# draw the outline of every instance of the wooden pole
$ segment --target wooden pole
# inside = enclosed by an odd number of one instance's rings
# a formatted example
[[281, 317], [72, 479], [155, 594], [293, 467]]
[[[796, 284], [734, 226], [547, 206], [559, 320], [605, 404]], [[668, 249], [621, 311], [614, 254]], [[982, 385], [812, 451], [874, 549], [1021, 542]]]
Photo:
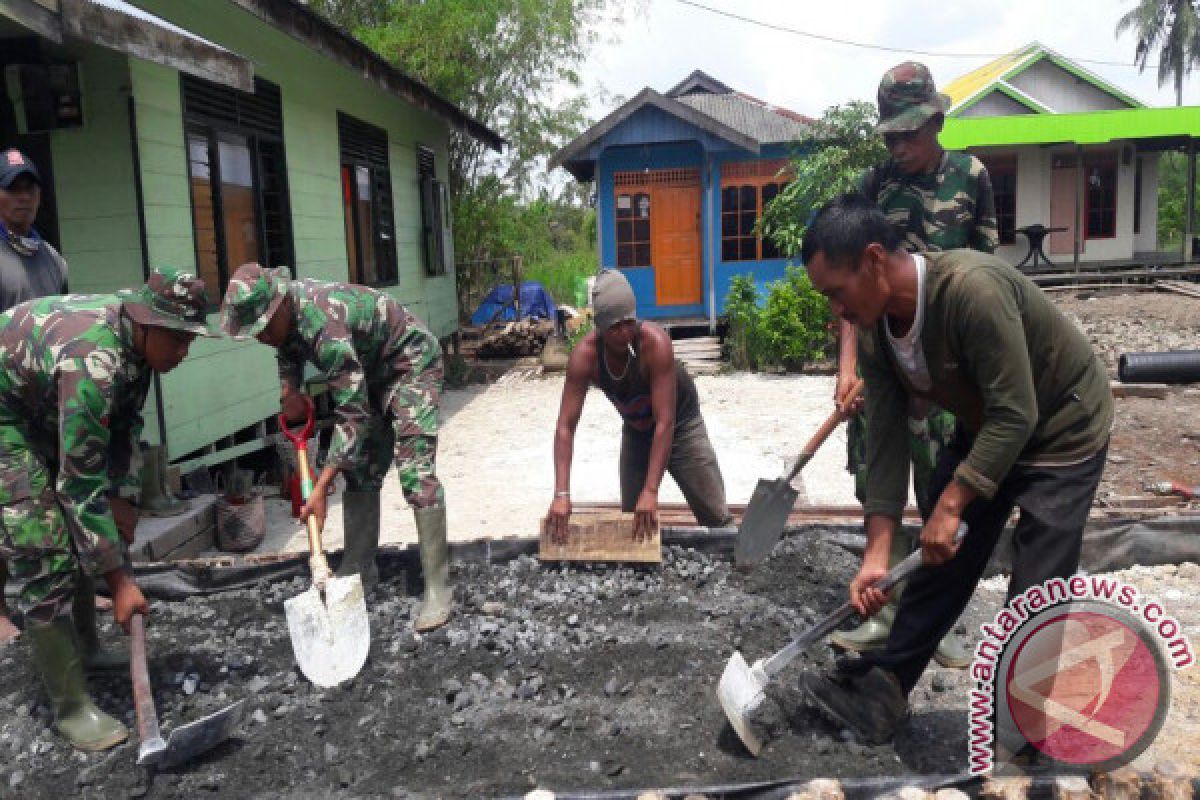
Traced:
[[1076, 150], [1075, 210], [1074, 225], [1073, 265], [1076, 272], [1080, 271], [1080, 257], [1083, 239], [1082, 206], [1082, 189], [1085, 178], [1083, 168], [1083, 145], [1077, 145]]
[[1195, 139], [1189, 137], [1186, 153], [1187, 157], [1187, 179], [1186, 208], [1182, 254], [1184, 263], [1192, 261], [1192, 241], [1194, 233], [1195, 199], [1196, 165], [1196, 157]]

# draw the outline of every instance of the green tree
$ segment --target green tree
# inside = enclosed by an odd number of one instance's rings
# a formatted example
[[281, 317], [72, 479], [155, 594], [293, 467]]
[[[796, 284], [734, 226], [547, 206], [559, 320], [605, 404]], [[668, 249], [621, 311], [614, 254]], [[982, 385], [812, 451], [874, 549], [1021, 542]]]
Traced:
[[765, 209], [762, 222], [763, 234], [770, 237], [783, 252], [792, 257], [798, 254], [809, 219], [819, 207], [837, 195], [855, 188], [858, 176], [869, 166], [883, 162], [887, 157], [887, 151], [875, 130], [878, 114], [875, 105], [862, 100], [827, 108], [821, 118], [814, 123], [809, 134], [799, 141], [791, 165], [795, 177]]
[[1118, 36], [1130, 30], [1135, 34], [1135, 61], [1143, 72], [1151, 55], [1156, 56], [1158, 61], [1157, 72], [1158, 86], [1164, 86], [1169, 78], [1173, 82], [1177, 105], [1182, 106], [1182, 91], [1184, 79], [1200, 61], [1200, 20], [1194, 0], [1137, 0], [1137, 5], [1121, 17], [1114, 32]]

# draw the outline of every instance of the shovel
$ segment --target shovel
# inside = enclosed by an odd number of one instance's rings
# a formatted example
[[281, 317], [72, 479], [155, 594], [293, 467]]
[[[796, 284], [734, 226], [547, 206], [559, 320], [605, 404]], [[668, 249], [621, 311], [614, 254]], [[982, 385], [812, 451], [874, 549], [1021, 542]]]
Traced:
[[[370, 646], [369, 620], [360, 576], [337, 577], [331, 574], [321, 543], [321, 535], [315, 517], [308, 515], [307, 522], [312, 587], [285, 601], [284, 607], [295, 658], [302, 672], [316, 685], [329, 688], [356, 676], [365, 662]], [[308, 458], [307, 443], [314, 429], [312, 406], [310, 402], [305, 427], [298, 434], [291, 431], [284, 416], [279, 417], [280, 429], [296, 448], [303, 499], [307, 501], [314, 486]]]
[[[854, 607], [848, 602], [819, 621], [775, 654], [749, 665], [738, 650], [729, 659], [720, 679], [717, 690], [718, 699], [732, 727], [751, 754], [757, 757], [764, 744], [755, 733], [749, 716], [761, 705], [765, 698], [764, 690], [769, 680], [811, 645], [820, 640], [856, 614]], [[873, 585], [885, 592], [909, 577], [922, 564], [922, 551], [917, 549]], [[967, 531], [966, 523], [961, 523], [954, 539], [960, 545]]]
[[176, 728], [165, 741], [161, 735], [148, 674], [143, 615], [135, 612], [131, 621], [131, 671], [138, 731], [140, 741], [137, 763], [142, 766], [168, 769], [200, 755], [227, 739], [242, 719], [244, 700], [240, 700], [204, 718]]
[[841, 407], [828, 417], [808, 442], [785, 475], [777, 479], [759, 481], [744, 512], [734, 550], [735, 564], [739, 569], [748, 570], [760, 564], [770, 553], [779, 541], [799, 493], [790, 483], [811, 459], [833, 430], [851, 415], [846, 410], [852, 406], [862, 392], [864, 384], [860, 380], [850, 391]]

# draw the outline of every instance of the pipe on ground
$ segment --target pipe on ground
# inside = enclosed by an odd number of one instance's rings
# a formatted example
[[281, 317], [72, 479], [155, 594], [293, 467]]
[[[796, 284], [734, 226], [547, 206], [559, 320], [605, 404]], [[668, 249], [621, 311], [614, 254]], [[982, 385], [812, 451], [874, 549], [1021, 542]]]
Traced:
[[1200, 382], [1200, 350], [1180, 350], [1173, 351], [1134, 353], [1124, 353], [1120, 355], [1118, 365], [1118, 377], [1122, 383], [1163, 383], [1176, 384]]

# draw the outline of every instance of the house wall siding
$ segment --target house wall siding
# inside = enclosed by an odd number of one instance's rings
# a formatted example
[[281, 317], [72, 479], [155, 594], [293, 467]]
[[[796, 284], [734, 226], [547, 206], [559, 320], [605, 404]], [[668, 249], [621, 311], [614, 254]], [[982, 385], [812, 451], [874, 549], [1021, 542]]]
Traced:
[[1019, 115], [1034, 113], [1030, 109], [1014, 100], [1010, 97], [998, 91], [993, 91], [974, 105], [956, 115], [964, 118]]
[[[337, 65], [230, 3], [193, 0], [145, 0], [144, 8], [255, 61], [256, 75], [279, 86], [281, 92], [296, 275], [327, 280], [348, 280], [348, 272], [341, 192], [337, 116], [339, 110], [387, 130], [397, 238], [398, 284], [387, 289], [443, 337], [458, 326], [455, 275], [425, 276], [415, 147], [422, 143], [436, 152], [438, 178], [447, 178], [448, 127], [444, 122], [397, 99], [347, 68]], [[278, 392], [272, 351], [257, 344], [198, 340], [184, 366], [163, 378], [170, 458], [180, 457], [274, 413]], [[151, 263], [196, 268], [178, 72], [132, 59], [129, 64], [136, 107], [146, 207], [147, 239]]]
[[1018, 88], [1057, 113], [1083, 112], [1124, 109], [1129, 107], [1127, 103], [1078, 78], [1050, 61], [1043, 59], [1019, 74], [1008, 79], [1008, 83]]

